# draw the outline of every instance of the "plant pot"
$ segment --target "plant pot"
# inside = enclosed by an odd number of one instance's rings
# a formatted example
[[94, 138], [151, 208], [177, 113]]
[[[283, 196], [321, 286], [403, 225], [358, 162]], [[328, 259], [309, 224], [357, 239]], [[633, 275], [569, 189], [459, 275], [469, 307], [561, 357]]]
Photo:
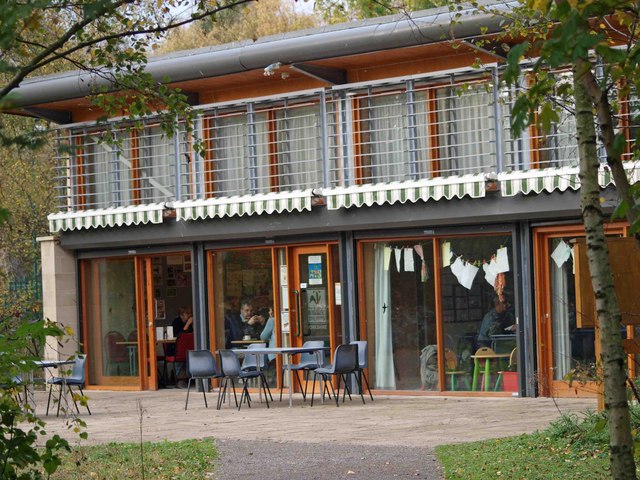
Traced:
[[503, 381], [503, 391], [510, 392], [518, 392], [518, 372], [502, 371]]

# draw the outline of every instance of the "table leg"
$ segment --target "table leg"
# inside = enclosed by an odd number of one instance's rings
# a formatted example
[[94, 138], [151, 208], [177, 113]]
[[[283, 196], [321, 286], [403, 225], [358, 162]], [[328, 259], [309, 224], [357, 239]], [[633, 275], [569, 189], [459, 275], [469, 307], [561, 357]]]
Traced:
[[285, 359], [288, 372], [289, 384], [289, 390], [288, 394], [289, 398], [289, 406], [291, 409], [292, 405], [292, 397], [293, 379], [293, 375], [291, 367], [291, 354], [287, 353], [283, 355], [283, 359], [284, 361]]
[[[322, 374], [319, 381], [319, 383], [321, 391], [321, 404], [324, 404], [324, 382]], [[321, 362], [322, 360], [322, 353], [321, 351], [317, 351], [315, 352], [316, 356], [316, 365], [320, 366], [321, 367], [323, 366]]]
[[484, 382], [484, 386], [483, 390], [486, 392], [489, 391], [490, 377], [490, 359], [486, 357], [485, 362], [485, 367]]
[[474, 359], [474, 369], [472, 381], [472, 391], [476, 391], [477, 387], [477, 378], [479, 371], [479, 361], [476, 357], [476, 359]]

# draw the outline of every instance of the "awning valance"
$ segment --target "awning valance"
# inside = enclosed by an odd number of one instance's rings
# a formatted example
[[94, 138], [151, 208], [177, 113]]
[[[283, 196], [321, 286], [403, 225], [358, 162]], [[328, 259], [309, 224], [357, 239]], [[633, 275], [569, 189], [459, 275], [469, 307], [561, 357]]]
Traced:
[[[502, 196], [514, 196], [521, 193], [525, 195], [535, 193], [572, 190], [580, 189], [579, 167], [564, 167], [517, 171], [503, 172], [498, 175]], [[603, 188], [613, 183], [613, 177], [609, 168], [606, 164], [601, 164], [598, 175], [599, 186]], [[640, 162], [625, 162], [624, 167], [632, 184], [638, 181], [640, 177]]]
[[156, 224], [162, 223], [163, 219], [163, 211], [165, 208], [165, 203], [159, 203], [157, 204], [139, 205], [123, 207], [116, 207], [104, 209], [87, 210], [71, 212], [65, 212], [50, 214], [48, 217], [50, 232], [54, 233], [60, 231], [85, 229], [100, 227], [109, 227], [127, 225], [134, 225], [151, 223]]
[[323, 194], [326, 198], [328, 209], [333, 210], [344, 208], [400, 203], [446, 199], [469, 197], [478, 198], [485, 196], [485, 184], [491, 174], [481, 174], [456, 176], [410, 181], [383, 183], [368, 185], [323, 189]]
[[309, 189], [289, 192], [278, 192], [263, 194], [249, 195], [174, 202], [177, 220], [193, 220], [218, 217], [267, 214], [297, 211], [311, 211], [313, 191]]

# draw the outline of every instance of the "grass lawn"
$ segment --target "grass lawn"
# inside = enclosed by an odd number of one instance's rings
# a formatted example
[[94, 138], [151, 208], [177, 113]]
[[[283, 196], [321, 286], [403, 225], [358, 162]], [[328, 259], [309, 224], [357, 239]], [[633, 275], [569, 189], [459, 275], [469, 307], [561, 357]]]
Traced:
[[217, 453], [212, 439], [190, 440], [177, 442], [143, 443], [144, 465], [144, 477], [141, 466], [141, 449], [138, 443], [111, 443], [103, 445], [80, 447], [75, 447], [72, 452], [64, 455], [62, 466], [51, 476], [52, 480], [120, 480], [124, 479], [167, 480], [195, 480], [212, 478]]
[[[540, 480], [580, 479], [585, 480], [612, 478], [609, 472], [608, 443], [608, 427], [602, 414], [588, 413], [584, 419], [566, 416], [554, 423], [547, 430], [533, 434], [499, 439], [454, 445], [447, 445], [436, 448], [437, 456], [444, 468], [446, 480], [469, 480], [494, 478]], [[632, 426], [635, 430], [636, 442], [638, 441], [638, 426], [640, 419], [640, 409], [636, 408], [632, 410]], [[640, 449], [636, 448], [635, 455], [636, 465], [640, 467]]]

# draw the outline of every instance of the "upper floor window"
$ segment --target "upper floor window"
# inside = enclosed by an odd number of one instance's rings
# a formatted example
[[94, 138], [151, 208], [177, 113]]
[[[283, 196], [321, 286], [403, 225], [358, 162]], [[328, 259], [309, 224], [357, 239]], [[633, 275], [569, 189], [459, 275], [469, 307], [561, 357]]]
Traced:
[[205, 142], [205, 189], [207, 196], [227, 196], [311, 188], [322, 185], [322, 162], [320, 132], [320, 106], [318, 102], [292, 103], [285, 101], [277, 103], [251, 104], [242, 109], [207, 112], [203, 119]]
[[[342, 103], [340, 108], [349, 108], [354, 128], [352, 134], [356, 181], [362, 184], [416, 179], [450, 175], [460, 175], [495, 170], [496, 143], [494, 98], [491, 83], [485, 80], [462, 81], [442, 83], [422, 81], [410, 81], [400, 85], [365, 89], [346, 93], [352, 100]], [[341, 150], [335, 148], [336, 155]]]

